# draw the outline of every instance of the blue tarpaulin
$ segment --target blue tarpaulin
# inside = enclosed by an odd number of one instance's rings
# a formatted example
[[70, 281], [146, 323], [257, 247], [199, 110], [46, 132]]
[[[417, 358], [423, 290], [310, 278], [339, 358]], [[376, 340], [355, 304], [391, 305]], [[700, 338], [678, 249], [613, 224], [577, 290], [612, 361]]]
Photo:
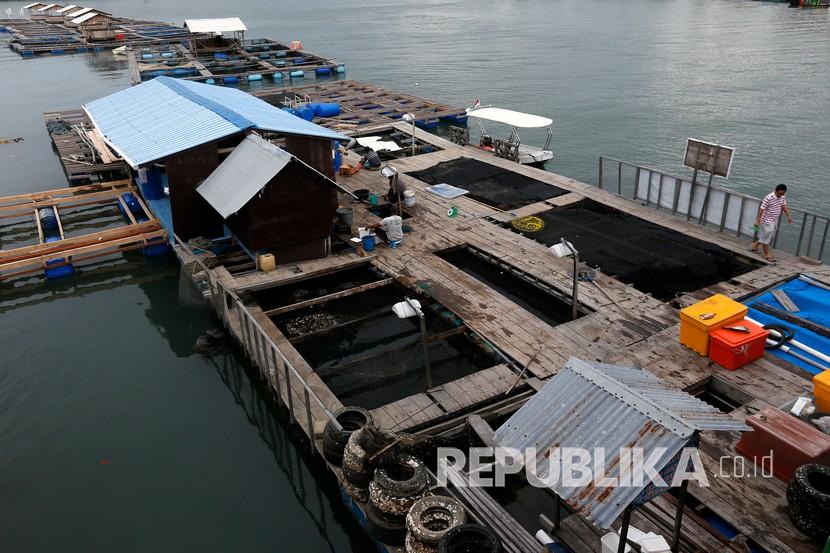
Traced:
[[[798, 279], [794, 279], [774, 288], [785, 291], [801, 311], [792, 314], [830, 328], [830, 291]], [[763, 302], [782, 310], [786, 310], [775, 298], [770, 291], [753, 298], [747, 304], [749, 308], [749, 317], [765, 325], [770, 324], [782, 325], [792, 330], [795, 334], [794, 339], [825, 354], [830, 355], [830, 339], [815, 333], [809, 330], [754, 309], [753, 304], [757, 302]], [[802, 368], [812, 374], [818, 374], [821, 370], [780, 350], [776, 349], [770, 351], [781, 358]], [[794, 348], [798, 353], [826, 366], [827, 363], [816, 358], [799, 349]]]

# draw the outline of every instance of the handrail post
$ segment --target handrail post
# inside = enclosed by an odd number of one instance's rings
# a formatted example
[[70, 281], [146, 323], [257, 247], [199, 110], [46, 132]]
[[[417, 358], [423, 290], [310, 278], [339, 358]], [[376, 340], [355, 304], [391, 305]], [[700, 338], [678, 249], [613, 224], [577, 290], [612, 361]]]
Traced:
[[[622, 196], [622, 161], [618, 161], [618, 172], [617, 187], [617, 191], [618, 195]], [[635, 185], [635, 192], [636, 190], [636, 183]]]
[[598, 187], [601, 191], [603, 188], [603, 156], [599, 156], [598, 175]]
[[807, 217], [808, 219], [808, 215], [805, 211], [802, 216], [802, 222], [799, 234], [799, 236], [796, 248], [796, 258], [800, 255], [803, 238], [806, 227]]
[[830, 227], [830, 218], [825, 219], [825, 226], [822, 239], [821, 239], [819, 251], [817, 258], [821, 261], [823, 258], [824, 251], [827, 240], [828, 234], [828, 230]]
[[316, 451], [314, 440], [314, 429], [313, 420], [311, 412], [310, 399], [308, 389], [304, 387], [304, 398], [306, 415], [308, 430], [308, 435], [312, 454], [314, 454]]

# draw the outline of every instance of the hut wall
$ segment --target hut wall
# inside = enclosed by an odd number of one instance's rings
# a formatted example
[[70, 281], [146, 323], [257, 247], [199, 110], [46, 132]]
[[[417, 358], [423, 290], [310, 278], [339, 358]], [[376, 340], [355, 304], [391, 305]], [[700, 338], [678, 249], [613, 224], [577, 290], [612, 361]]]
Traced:
[[182, 152], [166, 160], [166, 166], [174, 231], [179, 238], [185, 241], [198, 236], [209, 238], [215, 238], [223, 235], [223, 221], [221, 217], [196, 190], [199, 184], [213, 172], [219, 164], [217, 144], [214, 142]]
[[260, 252], [267, 251], [275, 253], [279, 262], [297, 261], [322, 257], [326, 255], [325, 243], [331, 232], [332, 220], [337, 208], [337, 192], [330, 184], [297, 161], [293, 161], [269, 182], [264, 189], [236, 214], [228, 218], [227, 225], [250, 250]]

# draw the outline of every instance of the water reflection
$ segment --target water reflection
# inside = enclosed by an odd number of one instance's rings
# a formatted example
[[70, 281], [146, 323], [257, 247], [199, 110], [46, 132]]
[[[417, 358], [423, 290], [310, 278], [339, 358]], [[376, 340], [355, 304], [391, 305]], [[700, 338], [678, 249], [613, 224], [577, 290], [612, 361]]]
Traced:
[[[257, 385], [244, 366], [232, 352], [206, 357], [233, 396], [235, 402], [244, 412], [249, 423], [257, 429], [260, 437], [271, 451], [278, 467], [288, 481], [292, 483], [291, 489], [299, 507], [305, 512], [325, 541], [329, 551], [335, 553], [336, 547], [329, 537], [329, 526], [332, 521], [339, 525], [354, 525], [354, 520], [339, 507], [341, 501], [339, 489], [335, 484], [334, 476], [310, 452], [308, 439], [298, 430], [286, 431], [286, 418], [274, 411], [275, 397], [265, 387], [264, 383]], [[352, 533], [350, 537], [352, 551], [370, 551], [375, 547], [363, 533]]]

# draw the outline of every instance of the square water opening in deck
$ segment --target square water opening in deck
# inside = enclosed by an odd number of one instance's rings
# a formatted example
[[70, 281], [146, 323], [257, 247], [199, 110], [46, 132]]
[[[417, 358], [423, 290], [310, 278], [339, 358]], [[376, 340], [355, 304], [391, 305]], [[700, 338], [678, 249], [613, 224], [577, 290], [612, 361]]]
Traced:
[[[271, 318], [297, 350], [343, 403], [371, 409], [427, 390], [426, 368], [418, 316], [401, 319], [392, 311], [393, 305], [413, 295], [411, 291], [396, 283], [386, 280], [382, 286], [366, 289], [322, 303], [274, 314]], [[496, 365], [500, 362], [493, 350], [470, 333], [459, 318], [440, 304], [426, 297], [419, 297], [425, 317], [427, 344], [433, 386], [440, 385]], [[318, 286], [315, 278], [305, 282], [312, 290]]]
[[263, 311], [272, 311], [334, 294], [347, 292], [385, 279], [386, 275], [373, 267], [370, 263], [363, 263], [354, 267], [348, 268], [322, 275], [314, 276], [293, 282], [252, 292], [252, 296]]
[[[468, 246], [436, 252], [436, 255], [499, 293], [513, 302], [519, 305], [551, 326], [571, 321], [572, 308], [569, 297], [529, 274], [517, 268], [504, 263], [475, 247]], [[579, 316], [587, 314], [581, 310]]]
[[511, 210], [566, 194], [568, 191], [536, 179], [475, 159], [463, 157], [441, 162], [424, 170], [406, 173], [417, 179], [432, 185], [446, 183], [469, 191], [469, 197], [480, 202], [501, 210]]
[[369, 135], [355, 137], [358, 144], [351, 150], [363, 157], [370, 149], [375, 149], [382, 162], [440, 151], [442, 149], [406, 132], [399, 131], [395, 129], [382, 130], [384, 131], [373, 132]]
[[719, 378], [713, 376], [709, 376], [689, 386], [684, 390], [710, 405], [717, 408], [725, 413], [729, 413], [747, 404], [754, 399], [754, 397], [729, 383]]
[[712, 243], [685, 235], [680, 232], [661, 226], [589, 199], [584, 200], [537, 214], [543, 223], [541, 230], [522, 234], [548, 246], [560, 243], [563, 236], [578, 249], [580, 260], [623, 282], [664, 301], [672, 300], [678, 295], [700, 289], [759, 268], [762, 264]]

